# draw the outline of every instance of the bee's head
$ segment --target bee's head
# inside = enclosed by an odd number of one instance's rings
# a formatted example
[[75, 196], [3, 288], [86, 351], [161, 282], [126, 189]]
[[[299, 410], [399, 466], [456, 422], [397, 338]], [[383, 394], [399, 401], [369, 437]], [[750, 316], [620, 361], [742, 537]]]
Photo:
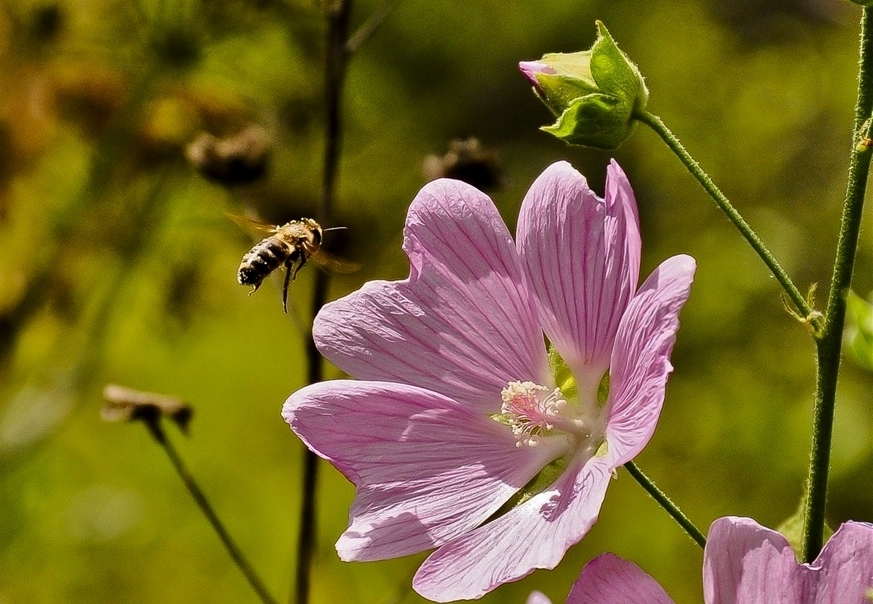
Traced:
[[312, 234], [313, 241], [317, 245], [321, 245], [323, 238], [323, 232], [324, 230], [318, 222], [311, 218], [307, 218], [302, 220], [307, 229], [309, 229]]

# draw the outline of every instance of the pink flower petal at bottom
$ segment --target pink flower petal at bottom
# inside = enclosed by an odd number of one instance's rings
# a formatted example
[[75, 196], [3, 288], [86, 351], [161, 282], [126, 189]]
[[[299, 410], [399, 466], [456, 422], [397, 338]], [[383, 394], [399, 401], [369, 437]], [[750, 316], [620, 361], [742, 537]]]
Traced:
[[[710, 528], [704, 554], [704, 601], [708, 604], [870, 604], [873, 585], [873, 524], [846, 521], [832, 536], [812, 565], [797, 563], [793, 550], [783, 535], [760, 525], [750, 518], [724, 517], [715, 521]], [[657, 583], [636, 565], [611, 554], [603, 554], [585, 566], [567, 600], [567, 604], [673, 604], [671, 600]]]
[[704, 559], [704, 600], [709, 604], [748, 603], [757, 602], [767, 594], [773, 594], [767, 604], [797, 604], [801, 602], [795, 575], [798, 566], [794, 552], [785, 537], [777, 532], [763, 527], [750, 518], [725, 517], [717, 519], [710, 528]]
[[594, 457], [586, 462], [575, 460], [551, 487], [491, 522], [448, 543], [432, 554], [420, 567], [413, 580], [413, 588], [421, 595], [438, 603], [480, 597], [501, 584], [519, 579], [539, 568], [552, 569], [560, 562], [569, 547], [580, 541], [597, 519], [612, 472], [605, 458]]
[[567, 604], [674, 604], [674, 602], [657, 582], [635, 564], [609, 553], [598, 556], [587, 564], [572, 588], [567, 600]]
[[869, 595], [873, 589], [873, 525], [859, 522], [846, 522], [838, 528], [828, 541], [814, 563], [805, 569], [808, 575], [817, 575], [817, 582], [814, 600], [807, 600], [818, 604], [854, 604], [852, 599], [868, 604], [873, 601]]
[[850, 522], [844, 524], [831, 537], [818, 557], [812, 564], [797, 564], [794, 552], [784, 536], [748, 518], [726, 517], [715, 520], [710, 529], [704, 559], [704, 595], [707, 604], [756, 604], [763, 601], [769, 604], [869, 604], [867, 590], [873, 587], [873, 526], [864, 523]]
[[337, 550], [342, 560], [377, 560], [402, 556], [436, 547], [480, 525], [559, 453], [546, 438], [540, 448], [516, 447], [516, 439], [506, 427], [446, 397], [424, 389], [396, 383], [337, 380], [310, 385], [290, 395], [283, 408], [283, 417], [309, 448], [330, 462], [356, 485], [356, 497], [350, 512], [350, 525], [337, 543]]

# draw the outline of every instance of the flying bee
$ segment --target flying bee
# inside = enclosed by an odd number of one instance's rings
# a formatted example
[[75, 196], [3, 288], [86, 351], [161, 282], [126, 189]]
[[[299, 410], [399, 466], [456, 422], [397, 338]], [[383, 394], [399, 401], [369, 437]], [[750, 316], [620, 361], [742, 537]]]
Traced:
[[238, 282], [242, 285], [252, 285], [250, 295], [258, 290], [264, 280], [276, 269], [284, 266], [285, 272], [282, 294], [283, 309], [287, 315], [287, 294], [290, 281], [295, 279], [298, 272], [310, 260], [321, 267], [336, 272], [353, 272], [358, 266], [339, 261], [320, 249], [325, 231], [342, 229], [346, 227], [336, 227], [325, 229], [314, 220], [307, 217], [285, 223], [280, 226], [274, 226], [255, 223], [259, 229], [269, 234], [244, 255], [238, 270]]

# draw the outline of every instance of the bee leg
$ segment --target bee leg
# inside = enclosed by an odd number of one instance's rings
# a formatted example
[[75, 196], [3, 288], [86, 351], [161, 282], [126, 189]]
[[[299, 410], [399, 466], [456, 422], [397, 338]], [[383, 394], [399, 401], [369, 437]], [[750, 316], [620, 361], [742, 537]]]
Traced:
[[284, 313], [287, 314], [287, 298], [290, 281], [296, 273], [296, 270], [292, 275], [292, 268], [289, 264], [285, 268], [285, 274], [282, 293], [282, 300]]
[[288, 269], [291, 273], [291, 279], [296, 281], [296, 275], [302, 268], [306, 264], [307, 258], [304, 254], [297, 257], [292, 257], [288, 259], [291, 261], [288, 266]]
[[259, 283], [254, 283], [252, 288], [248, 293], [249, 297], [250, 296], [256, 292], [259, 288], [261, 284], [261, 282], [257, 282]]

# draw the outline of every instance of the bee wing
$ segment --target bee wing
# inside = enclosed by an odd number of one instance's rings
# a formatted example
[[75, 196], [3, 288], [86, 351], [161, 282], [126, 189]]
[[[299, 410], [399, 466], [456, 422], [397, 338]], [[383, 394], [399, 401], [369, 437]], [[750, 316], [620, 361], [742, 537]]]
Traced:
[[250, 234], [256, 239], [263, 238], [263, 234], [273, 235], [276, 231], [276, 226], [268, 224], [256, 219], [224, 211], [225, 215], [244, 231]]
[[336, 257], [325, 251], [320, 250], [311, 257], [311, 261], [323, 269], [330, 273], [339, 274], [349, 274], [360, 270], [361, 265], [353, 262], [346, 261]]

